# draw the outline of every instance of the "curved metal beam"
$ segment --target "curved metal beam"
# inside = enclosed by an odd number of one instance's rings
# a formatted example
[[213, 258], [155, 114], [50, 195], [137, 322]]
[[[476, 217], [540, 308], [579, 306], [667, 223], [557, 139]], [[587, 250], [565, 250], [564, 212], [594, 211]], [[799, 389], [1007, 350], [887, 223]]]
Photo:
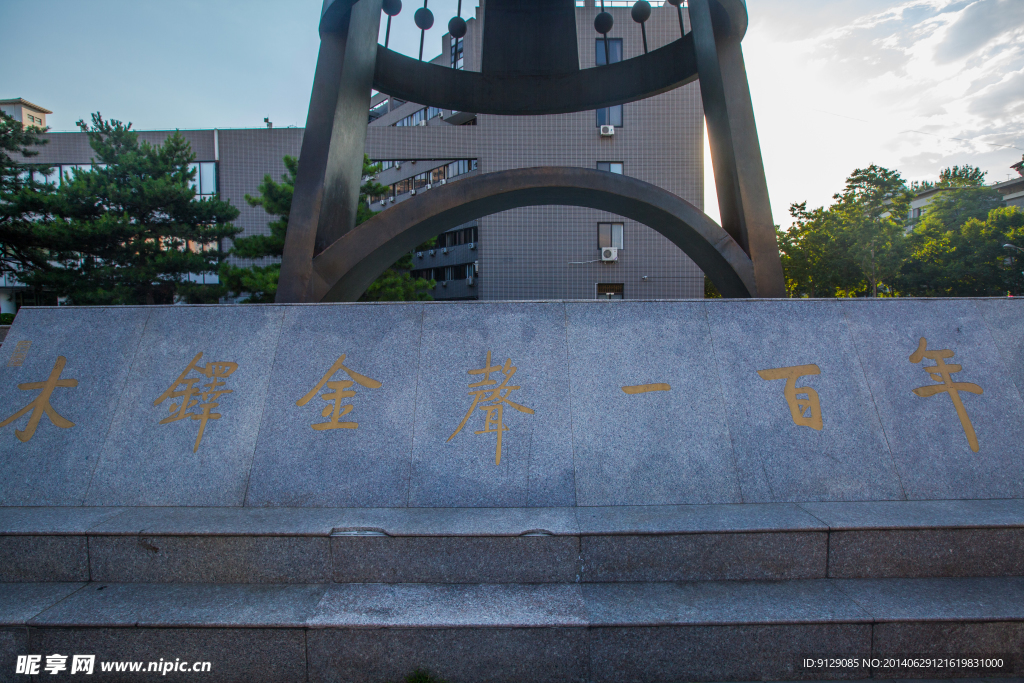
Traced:
[[522, 76], [464, 71], [416, 60], [378, 45], [374, 82], [375, 89], [401, 99], [439, 108], [483, 114], [514, 115], [542, 115], [586, 111], [644, 99], [679, 87], [698, 79], [692, 34], [682, 38], [647, 54], [609, 65], [562, 74], [539, 76]]
[[752, 261], [726, 232], [692, 204], [657, 186], [622, 175], [575, 167], [534, 167], [484, 174], [438, 187], [388, 209], [338, 239], [313, 259], [312, 279], [305, 301], [355, 301], [381, 272], [425, 240], [469, 220], [515, 208], [543, 205], [563, 205], [585, 207], [614, 213], [647, 225], [678, 245], [704, 272], [726, 298], [757, 297]]

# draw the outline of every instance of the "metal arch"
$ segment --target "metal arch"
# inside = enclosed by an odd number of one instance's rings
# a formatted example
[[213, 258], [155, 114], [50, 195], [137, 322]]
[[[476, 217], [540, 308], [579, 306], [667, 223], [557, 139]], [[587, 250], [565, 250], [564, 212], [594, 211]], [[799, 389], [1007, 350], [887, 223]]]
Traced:
[[474, 72], [454, 69], [416, 60], [378, 45], [373, 87], [379, 91], [404, 100], [440, 108], [484, 114], [511, 115], [541, 115], [580, 112], [641, 100], [691, 83], [698, 78], [692, 33], [647, 54], [605, 66], [567, 73], [538, 76]]
[[585, 207], [606, 211], [641, 222], [667, 237], [687, 254], [726, 297], [757, 297], [753, 264], [737, 243], [718, 225], [690, 203], [657, 186], [622, 175], [575, 167], [533, 167], [484, 174], [438, 187], [390, 208], [345, 234], [313, 259], [313, 273], [305, 301], [355, 301], [380, 273], [423, 241], [469, 220], [515, 208], [543, 205], [563, 205]]

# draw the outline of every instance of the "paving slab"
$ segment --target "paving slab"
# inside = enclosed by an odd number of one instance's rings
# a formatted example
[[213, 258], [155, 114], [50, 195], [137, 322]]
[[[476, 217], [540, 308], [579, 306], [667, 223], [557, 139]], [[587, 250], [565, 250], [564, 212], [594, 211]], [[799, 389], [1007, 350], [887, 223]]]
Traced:
[[0, 683], [13, 683], [19, 679], [25, 680], [23, 676], [15, 673], [17, 669], [17, 657], [26, 654], [28, 650], [28, 629], [23, 627], [0, 627]]
[[854, 602], [876, 622], [907, 621], [1024, 621], [1024, 577], [1004, 577], [1000, 578], [947, 578], [830, 580], [834, 586]]
[[[150, 310], [144, 307], [78, 308], [73, 312], [55, 308], [23, 308], [0, 349], [0, 422], [6, 421], [40, 399], [41, 403], [0, 430], [0, 505], [82, 505], [105, 439], [111, 427], [129, 377]], [[48, 404], [43, 385], [52, 376], [57, 384], [49, 390]], [[43, 413], [47, 403], [54, 413]]]
[[624, 506], [578, 507], [575, 511], [581, 533], [585, 535], [598, 534], [694, 534], [726, 532], [823, 531], [828, 529], [828, 525], [812, 514], [793, 504], [724, 504], [720, 505]]
[[245, 504], [252, 506], [338, 507], [399, 507], [408, 504], [413, 425], [420, 358], [419, 341], [423, 306], [407, 305], [327, 305], [286, 307], [257, 448]]
[[[1024, 498], [1024, 477], [1020, 476], [1021, 445], [1024, 441], [1024, 405], [986, 323], [972, 301], [964, 299], [939, 299], [931, 300], [845, 300], [841, 302], [902, 483], [908, 499], [943, 499]], [[941, 361], [951, 368], [947, 371], [927, 371]], [[923, 354], [945, 353], [946, 357], [927, 358]], [[944, 384], [942, 372], [946, 372], [953, 386]], [[923, 396], [914, 393], [915, 389], [936, 394]], [[951, 390], [963, 407], [959, 410]], [[978, 450], [973, 450], [972, 433]]]
[[43, 611], [51, 607], [86, 585], [81, 582], [66, 583], [62, 582], [42, 582], [40, 583], [0, 583], [0, 626], [23, 626], [31, 619]]
[[1024, 500], [1016, 499], [999, 500], [878, 501], [854, 502], [803, 503], [799, 506], [833, 530], [906, 529], [974, 528], [1024, 527]]
[[826, 301], [768, 301], [746, 302], [724, 300], [705, 303], [738, 469], [744, 478], [744, 502], [903, 499], [905, 495], [891, 457], [852, 338], [839, 303]]
[[90, 533], [108, 535], [139, 535], [268, 536], [328, 536], [344, 516], [344, 511], [330, 508], [262, 508], [222, 507], [153, 507], [149, 508], [131, 508], [123, 514], [105, 521], [91, 528]]
[[[411, 482], [409, 507], [561, 507], [574, 505], [573, 462], [564, 308], [560, 303], [487, 303], [425, 306], [423, 316]], [[494, 391], [503, 386], [499, 403]], [[502, 437], [499, 464], [497, 438]]]
[[[152, 310], [86, 500], [88, 505], [193, 505], [242, 505], [263, 409], [268, 394], [270, 373], [281, 327], [283, 306], [170, 306]], [[207, 392], [185, 396], [192, 390]], [[208, 412], [210, 419], [199, 419]]]
[[45, 581], [72, 582], [89, 580], [88, 551], [86, 536], [58, 536], [2, 535], [0, 539], [0, 581]]
[[710, 334], [702, 302], [637, 302], [622, 306], [566, 303], [577, 503], [584, 506], [742, 503], [739, 477], [725, 417], [720, 382], [715, 368]]
[[376, 532], [389, 536], [445, 537], [450, 536], [520, 536], [534, 534], [553, 536], [578, 535], [579, 528], [573, 508], [405, 508], [347, 509], [342, 511], [333, 531], [335, 535], [357, 534], [361, 532]]
[[30, 535], [44, 535], [83, 534], [101, 523], [124, 513], [128, 509], [113, 507], [48, 507], [0, 507], [0, 534], [5, 535], [25, 534]]

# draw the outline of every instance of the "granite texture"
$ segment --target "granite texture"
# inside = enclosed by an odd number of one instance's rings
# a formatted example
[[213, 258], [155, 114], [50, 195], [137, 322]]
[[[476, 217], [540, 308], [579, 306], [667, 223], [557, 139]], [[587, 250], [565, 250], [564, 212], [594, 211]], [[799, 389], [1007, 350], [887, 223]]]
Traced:
[[[197, 628], [156, 629], [138, 628], [55, 629], [32, 629], [30, 636], [30, 646], [34, 652], [48, 653], [61, 652], [96, 654], [97, 670], [101, 661], [126, 661], [157, 662], [161, 659], [211, 663], [210, 673], [169, 672], [165, 675], [150, 672], [143, 678], [136, 672], [94, 674], [83, 679], [115, 683], [137, 683], [141, 680], [157, 680], [170, 682], [191, 682], [204, 679], [221, 683], [293, 683], [306, 680], [305, 633], [298, 629], [267, 629], [259, 628], [237, 629]], [[73, 676], [64, 673], [56, 675], [46, 675], [44, 680], [63, 681], [83, 680], [81, 673]]]
[[0, 582], [28, 582], [43, 581], [72, 582], [89, 580], [89, 561], [87, 539], [83, 536], [36, 536], [20, 535], [14, 536], [0, 535]]
[[313, 583], [330, 581], [331, 572], [331, 553], [328, 538], [275, 536], [91, 536], [89, 540], [89, 558], [92, 581], [123, 582], [244, 583]]
[[1018, 298], [1001, 298], [997, 299], [977, 299], [972, 301], [987, 325], [1002, 358], [1006, 372], [1013, 382], [1021, 396], [1024, 396], [1024, 358], [1024, 303]]
[[1024, 528], [974, 529], [867, 530], [863, 531], [834, 531], [830, 534], [828, 550], [828, 576], [832, 578], [867, 578], [972, 577], [1015, 576], [1024, 575]]
[[[908, 499], [1024, 498], [1024, 481], [1020, 468], [1021, 445], [1024, 441], [1024, 406], [986, 323], [971, 300], [851, 300], [842, 302], [886, 436]], [[921, 338], [927, 339], [927, 350], [951, 350], [956, 354], [945, 361], [963, 368], [951, 376], [954, 381], [979, 385], [984, 394], [958, 392], [977, 437], [979, 450], [973, 453], [950, 395], [945, 391], [926, 398], [914, 394], [913, 389], [939, 384], [922, 368], [936, 364], [930, 360], [913, 363], [908, 359], [918, 349]]]
[[645, 581], [768, 580], [825, 578], [829, 544], [828, 534], [822, 532], [776, 532], [772, 533], [716, 533], [635, 536], [622, 535], [583, 536], [579, 541], [583, 567], [581, 577], [586, 582]]
[[[109, 307], [105, 308], [77, 308], [73, 311], [53, 308], [21, 309], [0, 351], [0, 421], [4, 421], [39, 397], [42, 391], [18, 389], [19, 384], [45, 382], [54, 370], [59, 356], [67, 359], [59, 379], [77, 381], [77, 387], [56, 386], [50, 396], [50, 404], [57, 414], [75, 425], [69, 428], [57, 427], [48, 415], [42, 415], [33, 436], [25, 443], [16, 438], [15, 430], [25, 430], [32, 411], [0, 430], [0, 505], [47, 505], [70, 506], [83, 504], [105, 439], [133, 367], [133, 362], [150, 310], [144, 307]], [[10, 365], [20, 342], [31, 342], [20, 366]]]
[[1024, 622], [1008, 622], [960, 623], [886, 623], [875, 625], [873, 636], [873, 655], [881, 658], [911, 654], [941, 657], [958, 654], [976, 657], [999, 656], [1003, 658], [1006, 669], [999, 671], [981, 670], [952, 671], [948, 669], [921, 669], [897, 668], [878, 670], [882, 675], [905, 678], [919, 677], [952, 678], [966, 675], [989, 676], [988, 680], [1024, 677]]
[[[739, 473], [741, 477], [744, 502], [905, 499], [857, 354], [857, 350], [838, 302], [770, 301], [746, 302], [724, 300], [705, 303]], [[758, 373], [765, 370], [815, 365], [821, 374], [804, 374], [795, 379], [796, 388], [809, 387], [816, 392], [820, 403], [821, 429], [795, 424], [784, 392], [788, 379], [764, 380]]]
[[39, 613], [51, 607], [87, 584], [81, 583], [48, 583], [0, 583], [0, 626], [22, 626]]
[[[737, 503], [742, 500], [728, 428], [722, 408], [722, 399], [703, 303], [636, 303], [626, 306], [565, 303], [568, 339], [577, 503], [584, 506]], [[667, 383], [669, 390], [629, 394], [622, 387]]]
[[158, 627], [175, 628], [198, 627], [299, 627], [309, 617], [324, 594], [325, 585], [253, 585], [112, 583], [92, 582], [69, 598], [35, 616], [28, 623], [35, 627]]
[[285, 508], [171, 507], [130, 508], [123, 514], [98, 524], [91, 529], [91, 533], [113, 535], [119, 534], [233, 536], [328, 536], [343, 517], [344, 511], [333, 509]]
[[828, 527], [820, 519], [792, 504], [723, 504], [719, 505], [636, 506], [580, 507], [575, 510], [581, 534], [676, 534], [732, 532], [825, 531]]
[[771, 582], [710, 581], [670, 583], [624, 583], [582, 584], [582, 592], [591, 626], [650, 626], [752, 624], [785, 624], [815, 622], [868, 622], [871, 616], [829, 580], [803, 580]]
[[577, 535], [579, 531], [574, 508], [407, 508], [385, 509], [349, 509], [342, 511], [333, 532], [337, 534], [347, 534], [365, 531], [374, 531], [390, 536], [521, 536], [525, 534], [541, 534], [555, 536]]
[[331, 584], [307, 625], [312, 628], [356, 628], [407, 627], [426, 628], [484, 627], [537, 627], [584, 626], [588, 623], [579, 585], [574, 584], [464, 585], [406, 584]]
[[[269, 382], [271, 368], [281, 326], [283, 307], [173, 306], [154, 310], [150, 316], [128, 381], [86, 499], [87, 505], [242, 505]], [[197, 451], [195, 444], [202, 421], [187, 418], [163, 424], [182, 399], [168, 398], [158, 405], [154, 403], [172, 388], [183, 389], [177, 381], [200, 352], [199, 366], [221, 362], [237, 363], [237, 370], [222, 380], [228, 393], [208, 399], [220, 405], [212, 410], [222, 418], [208, 420]], [[193, 370], [185, 379], [198, 377], [196, 388], [206, 387], [213, 381]], [[190, 411], [197, 415], [202, 409], [194, 404]], [[203, 402], [201, 395], [191, 400]]]
[[[419, 339], [423, 309], [418, 305], [287, 306], [273, 370], [245, 504], [252, 506], [338, 507], [402, 507], [408, 502], [410, 464], [420, 359]], [[328, 382], [348, 382], [347, 388], [334, 389], [324, 386], [310, 397], [310, 393], [329, 374]], [[323, 428], [333, 422], [355, 424], [356, 428]], [[330, 400], [324, 396], [355, 391], [354, 395]], [[357, 375], [351, 376], [341, 367], [330, 373], [344, 354], [343, 366]], [[340, 412], [336, 421], [331, 412], [336, 408]], [[352, 406], [350, 412], [342, 416], [345, 406]]]
[[[564, 312], [562, 304], [524, 303], [495, 303], [486, 305], [458, 304], [424, 307], [412, 463], [412, 474], [408, 502], [410, 507], [554, 507], [574, 505], [573, 460]], [[477, 392], [501, 385], [507, 378], [502, 369], [506, 364], [517, 369], [506, 386], [520, 388], [502, 393], [510, 401], [534, 412], [530, 414], [501, 403], [504, 427], [500, 465], [496, 463], [497, 422], [487, 434], [487, 413], [479, 405], [469, 414]], [[484, 368], [489, 351], [492, 367], [502, 368], [489, 374], [494, 384], [472, 389], [468, 385], [483, 381], [484, 375], [467, 373]], [[465, 417], [465, 426], [454, 434]]]
[[1024, 621], [1024, 577], [1006, 577], [1002, 578], [934, 578], [912, 579], [854, 579], [829, 581], [852, 600], [876, 622], [943, 621], [953, 622], [979, 620], [990, 621]]
[[442, 629], [425, 628], [421, 629], [315, 629], [307, 632], [310, 683], [379, 683], [383, 681], [402, 681], [415, 669], [424, 669], [448, 683], [583, 683], [588, 680], [588, 634], [583, 628], [492, 628], [474, 629], [446, 628]]
[[331, 556], [333, 560], [333, 581], [344, 583], [484, 583], [488, 584], [574, 582], [579, 576], [580, 545], [578, 539], [571, 537], [540, 536], [487, 538], [479, 537], [406, 537], [336, 536], [331, 539]]
[[[800, 658], [810, 653], [833, 652], [866, 656], [871, 652], [871, 626], [867, 624], [787, 624], [642, 628], [599, 628], [591, 631], [590, 656], [591, 681], [595, 683], [676, 683], [682, 681], [786, 680], [821, 679], [822, 671], [805, 671], [799, 664]], [[864, 673], [833, 669], [829, 672], [834, 679], [863, 677]]]
[[23, 681], [28, 680], [23, 676], [15, 673], [17, 657], [28, 653], [28, 628], [8, 628], [0, 627], [0, 683], [15, 683], [19, 678]]
[[82, 507], [0, 507], [0, 533], [5, 535], [14, 534], [40, 535], [57, 534], [83, 534], [101, 523], [124, 513], [126, 508]]
[[881, 501], [846, 503], [842, 502], [824, 503], [804, 503], [799, 506], [833, 530], [888, 529], [908, 529], [1024, 527], [1024, 500], [1006, 499], [1002, 500]]

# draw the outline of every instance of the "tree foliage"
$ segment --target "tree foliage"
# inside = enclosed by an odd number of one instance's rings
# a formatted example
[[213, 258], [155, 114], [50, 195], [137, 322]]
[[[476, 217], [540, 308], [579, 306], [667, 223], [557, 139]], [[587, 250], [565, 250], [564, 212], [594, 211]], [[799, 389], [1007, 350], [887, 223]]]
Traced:
[[[249, 303], [274, 302], [280, 274], [280, 264], [298, 169], [298, 159], [287, 155], [284, 159], [286, 170], [279, 183], [267, 173], [258, 188], [259, 194], [255, 196], [246, 195], [246, 201], [252, 206], [261, 206], [274, 219], [268, 225], [271, 235], [257, 235], [235, 239], [231, 254], [240, 258], [254, 260], [271, 259], [276, 262], [246, 267], [223, 264], [220, 271], [222, 281], [234, 295], [246, 295], [242, 302]], [[434, 282], [411, 277], [412, 255], [405, 255], [375, 280], [361, 297], [360, 301], [385, 301], [430, 300], [429, 290], [434, 287]], [[357, 226], [375, 215], [366, 204], [367, 196], [384, 194], [387, 188], [371, 179], [380, 171], [380, 166], [371, 164], [369, 157], [364, 154], [362, 174], [366, 180], [361, 187], [356, 220]], [[420, 248], [428, 248], [433, 244], [425, 244]]]
[[196, 276], [215, 272], [223, 256], [218, 243], [238, 232], [231, 224], [239, 210], [218, 199], [195, 201], [195, 170], [190, 167], [195, 157], [187, 141], [177, 132], [159, 146], [140, 141], [130, 125], [116, 120], [104, 120], [98, 112], [92, 115], [92, 125], [78, 121], [95, 154], [93, 167], [67, 176], [47, 198], [49, 219], [33, 221], [32, 231], [48, 248], [48, 267], [31, 269], [19, 276], [23, 281], [67, 297], [71, 304], [167, 304], [182, 300], [193, 303], [217, 301], [221, 288], [196, 281]]
[[34, 127], [23, 128], [22, 124], [6, 113], [0, 112], [0, 274], [16, 275], [21, 272], [45, 269], [49, 266], [46, 241], [35, 230], [36, 222], [49, 217], [49, 198], [53, 190], [52, 186], [39, 181], [30, 171], [26, 172], [23, 163], [11, 156], [18, 153], [29, 160], [40, 152], [36, 149], [49, 141], [40, 137], [41, 129]]

